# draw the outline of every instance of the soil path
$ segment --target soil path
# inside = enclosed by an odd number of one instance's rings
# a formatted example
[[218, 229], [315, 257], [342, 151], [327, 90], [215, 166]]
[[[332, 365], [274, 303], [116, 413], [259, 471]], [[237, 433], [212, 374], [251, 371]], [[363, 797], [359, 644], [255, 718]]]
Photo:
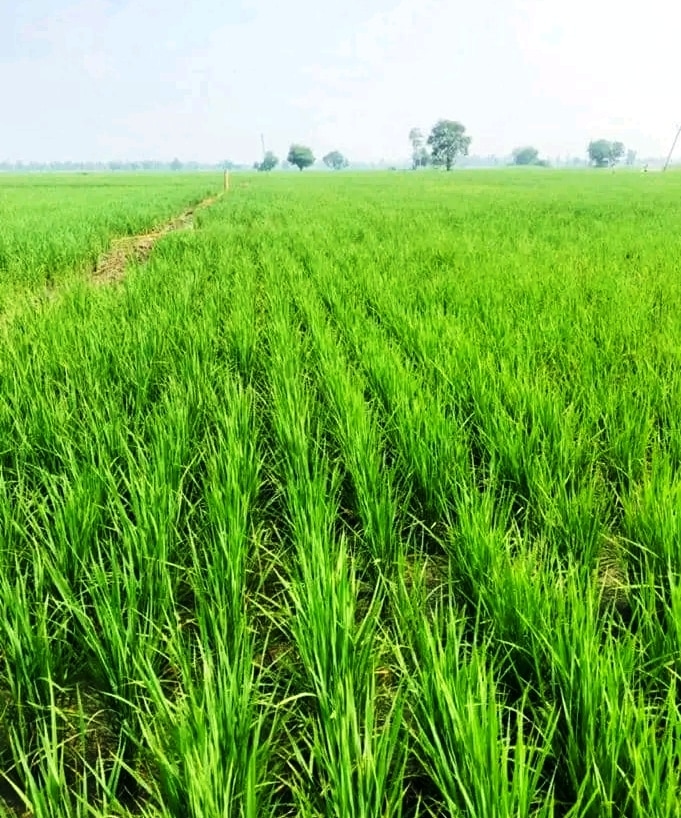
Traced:
[[98, 285], [104, 285], [118, 282], [124, 277], [128, 261], [133, 259], [139, 263], [147, 259], [156, 243], [164, 236], [174, 231], [193, 229], [194, 225], [194, 216], [197, 211], [209, 207], [220, 198], [222, 194], [209, 197], [148, 233], [131, 236], [126, 236], [114, 239], [109, 249], [99, 257], [91, 277], [91, 283]]

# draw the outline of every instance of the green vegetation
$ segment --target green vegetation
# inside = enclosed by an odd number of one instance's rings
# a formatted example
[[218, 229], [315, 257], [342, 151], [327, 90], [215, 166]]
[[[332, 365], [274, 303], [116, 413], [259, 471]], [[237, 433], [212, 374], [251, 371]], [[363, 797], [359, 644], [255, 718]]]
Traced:
[[620, 160], [625, 153], [625, 149], [623, 143], [616, 141], [612, 142], [604, 139], [600, 139], [589, 143], [587, 151], [590, 160], [593, 165], [600, 168], [607, 167], [614, 167]]
[[345, 156], [337, 150], [334, 150], [325, 155], [323, 159], [324, 164], [329, 168], [335, 170], [341, 170], [348, 167], [349, 163]]
[[425, 139], [421, 129], [416, 127], [409, 130], [409, 138], [412, 148], [412, 169], [415, 170], [421, 167], [427, 167], [431, 162], [431, 156], [429, 151], [425, 144]]
[[262, 162], [255, 164], [255, 169], [261, 172], [270, 172], [278, 166], [279, 162], [278, 157], [271, 151], [267, 151], [264, 156]]
[[107, 249], [112, 236], [133, 235], [149, 229], [169, 219], [187, 206], [197, 203], [220, 188], [215, 175], [110, 174], [106, 175], [8, 175], [0, 176], [0, 315], [19, 298], [35, 292], [38, 288], [55, 286], [93, 267], [100, 253]]
[[314, 164], [315, 160], [314, 154], [309, 147], [294, 143], [290, 147], [287, 157], [287, 162], [302, 171], [306, 168]]
[[513, 150], [512, 154], [513, 164], [523, 166], [530, 165], [536, 165], [539, 161], [539, 151], [535, 148], [531, 146], [526, 146], [524, 147], [520, 147]]
[[431, 150], [430, 160], [434, 166], [443, 166], [450, 171], [459, 155], [467, 156], [472, 137], [465, 135], [465, 127], [460, 122], [441, 119], [434, 125], [428, 138], [427, 143]]
[[[71, 276], [54, 299], [4, 322], [0, 375], [0, 757], [8, 813], [46, 818], [125, 815], [353, 818], [443, 815], [489, 818], [678, 815], [681, 792], [679, 690], [681, 623], [681, 387], [680, 178], [676, 175], [506, 172], [445, 174], [234, 175], [229, 195], [201, 214], [198, 230], [168, 234], [119, 287], [93, 287]], [[87, 254], [107, 217], [103, 192], [78, 245]], [[169, 180], [149, 195], [148, 210], [164, 217], [179, 192]], [[43, 231], [15, 230], [29, 259], [40, 259]], [[128, 223], [123, 201], [112, 203], [109, 225], [143, 222], [132, 198]], [[72, 179], [61, 198], [83, 203], [89, 195]], [[38, 192], [26, 181], [23, 207], [28, 215]], [[13, 224], [21, 224], [22, 201], [15, 191]]]

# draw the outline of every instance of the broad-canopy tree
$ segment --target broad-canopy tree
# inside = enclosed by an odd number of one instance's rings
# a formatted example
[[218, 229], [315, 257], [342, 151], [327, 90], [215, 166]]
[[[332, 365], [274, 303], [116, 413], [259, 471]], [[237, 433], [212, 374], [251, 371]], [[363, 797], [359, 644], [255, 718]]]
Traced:
[[533, 165], [537, 163], [539, 155], [539, 151], [535, 148], [531, 146], [525, 146], [513, 150], [512, 155], [514, 164], [519, 165]]
[[616, 141], [612, 142], [605, 139], [599, 139], [589, 143], [588, 150], [589, 160], [597, 167], [612, 167], [621, 159], [624, 154], [625, 149], [623, 143]]
[[279, 161], [275, 154], [271, 151], [267, 151], [264, 156], [262, 162], [256, 163], [256, 167], [258, 171], [264, 172], [268, 172], [272, 170], [277, 167]]
[[431, 160], [434, 165], [443, 166], [449, 171], [459, 155], [467, 155], [471, 141], [471, 137], [465, 134], [465, 128], [460, 122], [442, 119], [436, 123], [429, 136], [427, 142], [431, 149]]
[[305, 168], [311, 166], [316, 161], [312, 151], [309, 147], [294, 143], [290, 147], [287, 158], [288, 163], [297, 167], [301, 171]]
[[335, 150], [330, 152], [323, 157], [323, 161], [326, 166], [334, 170], [340, 170], [348, 167], [349, 162], [341, 152]]

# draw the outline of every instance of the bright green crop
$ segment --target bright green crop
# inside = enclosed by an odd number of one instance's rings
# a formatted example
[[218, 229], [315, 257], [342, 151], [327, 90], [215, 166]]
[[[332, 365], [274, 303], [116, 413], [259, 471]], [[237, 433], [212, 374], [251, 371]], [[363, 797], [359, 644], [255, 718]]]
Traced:
[[51, 279], [54, 298], [14, 310], [3, 323], [0, 363], [0, 759], [8, 814], [58, 817], [131, 815], [212, 818], [394, 818], [431, 815], [467, 818], [678, 816], [681, 799], [681, 730], [678, 689], [681, 666], [681, 241], [681, 179], [678, 175], [504, 170], [499, 172], [233, 175], [229, 194], [196, 216], [195, 229], [165, 235], [142, 266], [132, 263], [120, 287], [92, 287], [86, 266], [117, 234], [141, 232], [219, 189], [221, 180], [199, 176], [0, 178], [0, 258], [11, 258], [5, 291], [18, 297]]

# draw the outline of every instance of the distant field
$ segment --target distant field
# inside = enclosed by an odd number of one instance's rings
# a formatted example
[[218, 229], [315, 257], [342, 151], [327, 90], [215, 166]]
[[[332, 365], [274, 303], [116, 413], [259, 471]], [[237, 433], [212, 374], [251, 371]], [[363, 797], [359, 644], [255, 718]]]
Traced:
[[671, 816], [681, 815], [681, 174], [499, 172], [233, 175], [230, 194], [201, 214], [196, 229], [161, 238], [146, 265], [132, 265], [122, 286], [91, 288], [68, 271], [94, 258], [113, 234], [142, 230], [216, 190], [215, 179], [194, 176], [122, 178], [0, 179], [0, 286], [16, 293], [51, 279], [60, 297], [19, 311], [3, 324], [0, 383], [0, 766], [8, 815], [81, 816], [408, 818], [431, 815], [473, 818]]

